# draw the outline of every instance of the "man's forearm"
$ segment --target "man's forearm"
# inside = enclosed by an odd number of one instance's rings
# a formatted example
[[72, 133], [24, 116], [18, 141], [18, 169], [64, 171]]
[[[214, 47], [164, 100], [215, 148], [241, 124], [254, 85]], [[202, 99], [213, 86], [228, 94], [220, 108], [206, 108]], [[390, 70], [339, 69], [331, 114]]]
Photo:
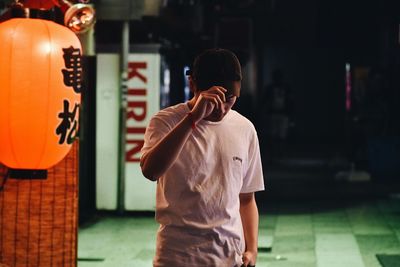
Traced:
[[250, 251], [256, 253], [258, 248], [258, 233], [259, 217], [258, 210], [253, 192], [248, 194], [241, 194], [240, 201], [240, 212], [243, 228], [246, 246], [246, 251]]
[[185, 116], [173, 129], [150, 150], [142, 157], [141, 162], [141, 166], [144, 176], [151, 180], [157, 180], [163, 173], [169, 169], [178, 156], [191, 133], [192, 129], [192, 120], [189, 116]]

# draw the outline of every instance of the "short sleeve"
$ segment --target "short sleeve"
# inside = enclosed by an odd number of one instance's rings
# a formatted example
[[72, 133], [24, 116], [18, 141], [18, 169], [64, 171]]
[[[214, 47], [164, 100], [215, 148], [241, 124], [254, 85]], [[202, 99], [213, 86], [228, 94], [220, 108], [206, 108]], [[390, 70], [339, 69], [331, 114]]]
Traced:
[[146, 153], [166, 135], [171, 129], [171, 128], [162, 118], [155, 116], [150, 120], [150, 122], [146, 129], [144, 137], [144, 144], [141, 150], [142, 157], [145, 153]]
[[249, 147], [247, 164], [247, 168], [245, 168], [243, 183], [240, 193], [249, 193], [264, 190], [264, 179], [263, 175], [261, 158], [260, 153], [259, 143], [255, 129], [254, 128], [252, 135]]

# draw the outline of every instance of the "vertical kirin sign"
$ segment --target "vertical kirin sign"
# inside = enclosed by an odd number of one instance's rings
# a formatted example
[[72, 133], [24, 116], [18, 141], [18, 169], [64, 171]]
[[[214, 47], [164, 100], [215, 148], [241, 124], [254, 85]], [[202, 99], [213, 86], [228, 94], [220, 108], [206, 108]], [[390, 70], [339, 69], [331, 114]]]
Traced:
[[141, 172], [140, 165], [140, 151], [144, 142], [144, 134], [151, 117], [159, 110], [160, 104], [160, 54], [143, 54], [130, 54], [128, 60], [127, 100], [126, 121], [126, 125], [125, 178], [125, 201], [124, 205], [126, 210], [154, 210], [155, 202], [155, 184], [144, 178]]

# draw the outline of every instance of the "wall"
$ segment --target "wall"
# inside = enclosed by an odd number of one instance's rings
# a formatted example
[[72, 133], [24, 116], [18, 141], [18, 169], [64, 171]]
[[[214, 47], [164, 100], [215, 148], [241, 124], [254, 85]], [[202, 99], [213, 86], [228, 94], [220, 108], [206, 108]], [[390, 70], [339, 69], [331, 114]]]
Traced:
[[[0, 192], [0, 265], [5, 264], [10, 267], [27, 266], [43, 267], [56, 266], [76, 266], [77, 262], [78, 192], [78, 141], [76, 141], [67, 157], [54, 167], [48, 170], [48, 178], [44, 180], [28, 180], [8, 179], [5, 185], [4, 190]], [[0, 164], [0, 180], [1, 182], [7, 169]]]

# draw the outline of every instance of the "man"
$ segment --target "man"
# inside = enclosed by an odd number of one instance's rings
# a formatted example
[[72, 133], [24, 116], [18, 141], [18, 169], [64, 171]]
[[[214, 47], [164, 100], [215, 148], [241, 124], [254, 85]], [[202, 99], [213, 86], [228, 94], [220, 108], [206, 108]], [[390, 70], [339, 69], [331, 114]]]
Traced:
[[205, 51], [195, 59], [189, 81], [194, 97], [186, 103], [182, 103], [162, 110], [152, 118], [145, 134], [145, 141], [142, 151], [141, 165], [144, 176], [157, 182], [156, 220], [161, 224], [157, 234], [156, 254], [153, 263], [155, 267], [187, 266], [191, 267], [204, 266], [229, 267], [254, 266], [257, 260], [258, 210], [253, 193], [264, 189], [262, 170], [257, 134], [251, 122], [235, 111], [231, 110], [240, 92], [242, 75], [239, 61], [233, 53], [224, 49], [211, 49]]

